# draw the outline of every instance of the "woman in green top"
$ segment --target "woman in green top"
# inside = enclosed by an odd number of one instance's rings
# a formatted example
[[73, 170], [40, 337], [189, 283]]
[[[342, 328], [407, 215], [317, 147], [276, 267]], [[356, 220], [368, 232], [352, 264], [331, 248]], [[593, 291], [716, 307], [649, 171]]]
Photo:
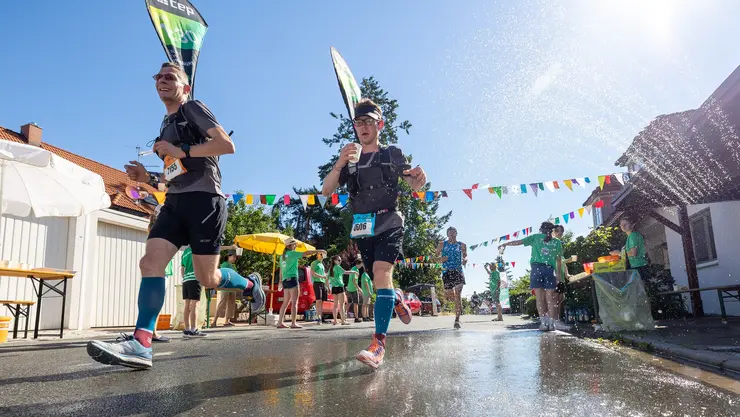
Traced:
[[518, 246], [522, 245], [532, 247], [531, 257], [530, 288], [535, 290], [537, 309], [541, 319], [540, 330], [544, 331], [553, 330], [566, 330], [567, 326], [559, 320], [558, 311], [557, 295], [555, 291], [557, 284], [561, 279], [563, 249], [561, 241], [553, 237], [553, 232], [555, 225], [549, 222], [543, 222], [540, 228], [540, 233], [530, 235], [521, 240], [503, 243], [499, 248], [503, 248], [507, 246]]
[[361, 272], [360, 272], [363, 267], [363, 262], [361, 258], [357, 258], [354, 265], [349, 272], [350, 273], [349, 280], [346, 291], [349, 305], [352, 308], [356, 323], [362, 322], [359, 316], [360, 292], [360, 287], [359, 280]]
[[280, 310], [279, 318], [277, 328], [288, 328], [283, 322], [288, 307], [293, 306], [291, 309], [291, 317], [292, 321], [291, 328], [303, 328], [297, 322], [298, 299], [299, 295], [298, 276], [298, 262], [301, 258], [311, 256], [320, 253], [326, 253], [320, 250], [300, 252], [296, 251], [298, 241], [292, 238], [289, 238], [284, 241], [285, 249], [284, 253], [281, 257], [280, 266], [281, 281], [278, 287], [278, 292], [284, 291], [282, 304]]
[[625, 251], [627, 257], [629, 269], [636, 269], [640, 275], [643, 282], [649, 278], [649, 263], [647, 258], [645, 245], [643, 236], [638, 232], [634, 230], [635, 223], [630, 217], [625, 217], [620, 222], [620, 228], [627, 236], [626, 243], [622, 251], [612, 251], [611, 254], [623, 256]]
[[314, 293], [315, 293], [316, 301], [317, 318], [316, 320], [319, 325], [323, 323], [323, 319], [324, 303], [328, 301], [328, 297], [329, 287], [326, 281], [327, 277], [326, 271], [323, 262], [324, 253], [318, 253], [316, 259], [311, 264], [311, 271]]
[[369, 307], [371, 299], [373, 292], [373, 287], [372, 280], [363, 267], [360, 269], [361, 275], [360, 281], [361, 285], [362, 293], [362, 313], [364, 321], [375, 321], [369, 317]]
[[[225, 317], [224, 327], [232, 327], [235, 325], [232, 321], [236, 307], [236, 291], [222, 291], [224, 290], [218, 292], [218, 296], [219, 300], [217, 305], [216, 312], [211, 327], [217, 327], [217, 322], [220, 317]], [[228, 250], [226, 259], [220, 266], [220, 268], [228, 268], [236, 271], [236, 267], [237, 255], [235, 250]]]
[[336, 255], [332, 259], [333, 266], [330, 280], [330, 284], [332, 288], [332, 292], [334, 300], [333, 307], [333, 325], [337, 325], [337, 313], [339, 310], [340, 320], [342, 325], [350, 325], [346, 320], [346, 313], [344, 310], [345, 298], [344, 275], [348, 273], [341, 267], [341, 257]]

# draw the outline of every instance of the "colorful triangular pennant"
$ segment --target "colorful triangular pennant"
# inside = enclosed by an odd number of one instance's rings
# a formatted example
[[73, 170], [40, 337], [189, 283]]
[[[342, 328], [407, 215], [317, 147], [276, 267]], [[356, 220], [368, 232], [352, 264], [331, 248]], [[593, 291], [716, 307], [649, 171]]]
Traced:
[[166, 197], [166, 193], [164, 192], [153, 192], [153, 194], [155, 198], [159, 204], [164, 204]]
[[340, 194], [339, 196], [339, 200], [342, 207], [344, 207], [348, 201], [349, 194]]

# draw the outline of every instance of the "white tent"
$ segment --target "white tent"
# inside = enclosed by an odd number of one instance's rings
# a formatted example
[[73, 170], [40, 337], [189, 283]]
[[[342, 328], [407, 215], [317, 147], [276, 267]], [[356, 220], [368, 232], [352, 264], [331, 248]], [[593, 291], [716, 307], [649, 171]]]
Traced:
[[7, 214], [25, 218], [32, 214], [36, 217], [76, 217], [88, 214], [94, 211], [110, 207], [111, 201], [105, 190], [105, 186], [102, 177], [46, 150], [35, 146], [0, 140], [0, 216]]

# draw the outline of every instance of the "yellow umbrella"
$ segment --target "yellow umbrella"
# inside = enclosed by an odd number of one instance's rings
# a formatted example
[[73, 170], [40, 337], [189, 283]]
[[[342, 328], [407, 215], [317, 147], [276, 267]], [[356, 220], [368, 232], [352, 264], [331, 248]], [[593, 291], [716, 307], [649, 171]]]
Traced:
[[[260, 234], [241, 235], [234, 237], [234, 243], [243, 248], [248, 250], [267, 254], [282, 255], [285, 249], [284, 241], [290, 238], [290, 236], [278, 233], [258, 233]], [[317, 250], [312, 246], [296, 239], [297, 244], [296, 251], [301, 252]]]
[[[285, 248], [284, 242], [291, 237], [278, 233], [257, 233], [259, 234], [241, 235], [234, 237], [234, 243], [240, 247], [247, 250], [273, 255], [273, 265], [271, 286], [274, 280], [276, 265], [276, 256], [284, 254]], [[312, 251], [316, 250], [316, 248], [306, 243], [296, 240], [297, 245], [295, 250], [299, 252]], [[270, 295], [270, 306], [269, 313], [272, 314], [272, 305], [273, 292]]]

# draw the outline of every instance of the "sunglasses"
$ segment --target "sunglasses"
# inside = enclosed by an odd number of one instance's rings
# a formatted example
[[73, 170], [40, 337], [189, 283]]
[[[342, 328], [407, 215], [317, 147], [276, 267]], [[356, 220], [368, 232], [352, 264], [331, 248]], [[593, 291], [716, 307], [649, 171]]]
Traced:
[[353, 122], [355, 126], [370, 126], [374, 125], [379, 121], [369, 118], [366, 119], [355, 119]]
[[163, 79], [167, 81], [178, 82], [179, 80], [177, 76], [173, 74], [158, 74], [160, 73], [153, 75], [152, 79], [153, 78], [156, 81], [158, 81], [163, 78]]

